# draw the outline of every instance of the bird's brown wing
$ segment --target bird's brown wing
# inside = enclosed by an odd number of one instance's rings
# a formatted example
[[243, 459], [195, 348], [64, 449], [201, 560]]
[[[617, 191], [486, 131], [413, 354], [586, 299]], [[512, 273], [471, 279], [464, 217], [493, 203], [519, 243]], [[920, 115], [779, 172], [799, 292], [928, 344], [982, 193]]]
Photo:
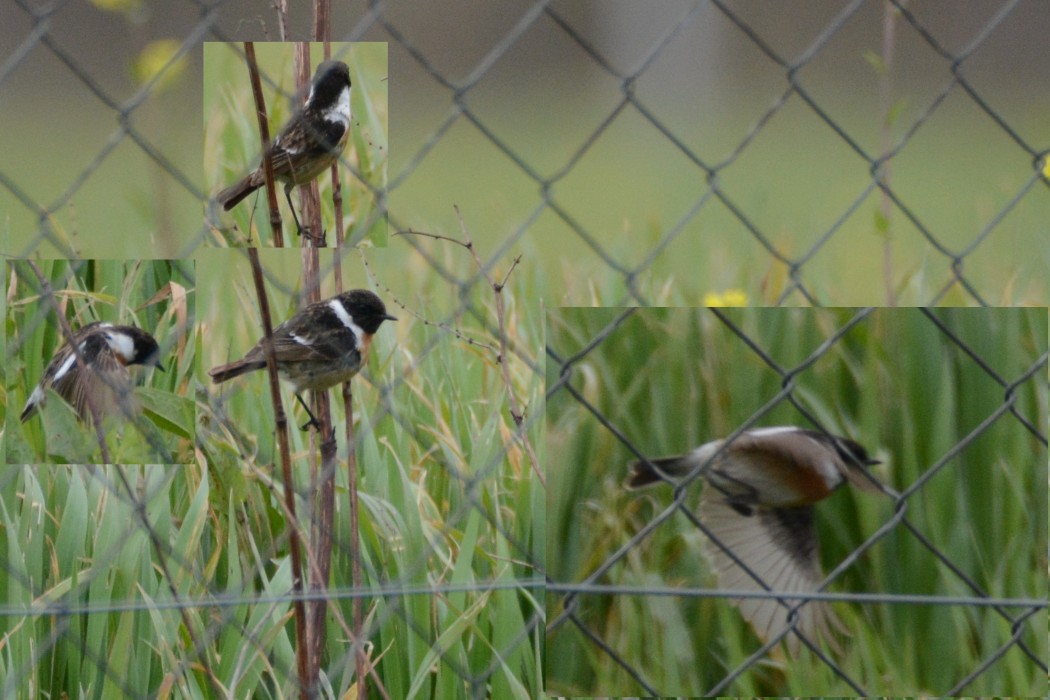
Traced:
[[128, 371], [115, 355], [100, 335], [87, 338], [82, 353], [85, 358], [92, 357], [93, 361], [86, 366], [83, 372], [76, 364], [53, 384], [52, 389], [71, 405], [82, 420], [89, 420], [91, 416], [87, 396], [90, 395], [95, 406], [101, 415], [118, 412], [122, 404], [130, 410], [131, 404], [131, 383]]
[[[305, 362], [330, 361], [341, 357], [347, 353], [347, 348], [356, 347], [356, 340], [349, 328], [329, 329], [319, 332], [311, 332], [300, 327], [278, 328], [273, 337], [275, 359], [279, 362]], [[262, 341], [246, 355], [245, 360], [252, 361], [265, 361], [265, 354]]]
[[347, 130], [342, 123], [325, 121], [315, 113], [307, 112], [294, 118], [277, 137], [270, 150], [275, 176], [285, 181], [291, 180], [298, 184], [304, 184], [312, 180], [329, 167], [342, 150]]
[[[705, 550], [717, 573], [720, 588], [748, 591], [766, 590], [725, 551], [730, 551], [771, 590], [784, 593], [799, 592], [814, 592], [823, 580], [811, 507], [770, 509], [758, 508], [748, 517], [732, 507], [716, 488], [703, 491], [699, 512], [701, 521], [726, 549], [711, 541], [706, 542]], [[773, 598], [744, 598], [733, 601], [761, 639], [767, 641], [782, 632], [788, 625], [788, 608]], [[799, 619], [796, 629], [815, 644], [822, 636], [835, 651], [839, 648], [830, 630], [843, 628], [828, 604], [811, 600], [798, 610]], [[790, 632], [785, 638], [789, 651], [796, 656], [801, 646], [800, 637]], [[793, 606], [798, 600], [786, 599]]]

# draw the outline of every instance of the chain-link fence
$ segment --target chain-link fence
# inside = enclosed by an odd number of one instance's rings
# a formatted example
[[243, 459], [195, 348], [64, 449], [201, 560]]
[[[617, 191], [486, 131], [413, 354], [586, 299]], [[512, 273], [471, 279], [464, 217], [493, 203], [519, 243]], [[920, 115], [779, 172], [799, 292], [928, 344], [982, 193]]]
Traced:
[[[504, 696], [510, 687], [540, 686], [537, 649], [543, 636], [542, 611], [536, 603], [543, 496], [536, 451], [541, 453], [542, 385], [533, 349], [540, 343], [539, 314], [508, 267], [495, 266], [505, 284], [498, 294], [484, 281], [451, 285], [421, 276], [407, 286], [395, 278], [403, 263], [377, 250], [341, 266], [349, 278], [374, 287], [398, 317], [375, 333], [368, 365], [354, 381], [348, 408], [331, 411], [357, 417], [351, 430], [336, 429], [330, 457], [315, 432], [295, 428], [307, 420], [288, 391], [282, 396], [291, 432], [290, 487], [262, 371], [221, 389], [203, 381], [204, 370], [242, 355], [259, 335], [259, 303], [252, 295], [249, 264], [241, 252], [216, 250], [193, 261], [18, 261], [7, 267], [10, 283], [5, 466], [0, 484], [4, 514], [3, 694], [18, 697], [73, 691], [105, 697], [152, 697], [164, 691], [199, 697], [297, 695], [308, 678], [319, 695], [344, 697], [365, 688], [372, 697], [406, 697], [433, 683], [436, 695], [462, 697]], [[130, 421], [105, 422], [101, 437], [52, 394], [39, 412], [20, 422], [19, 409], [46, 375], [47, 361], [65, 342], [59, 314], [75, 329], [94, 319], [149, 329], [160, 345], [161, 369], [129, 369], [147, 384], [134, 392], [141, 411]], [[274, 319], [284, 319], [296, 309], [302, 264], [296, 252], [272, 250], [260, 253]], [[470, 281], [472, 264], [464, 251], [461, 260], [448, 254], [448, 271]], [[308, 638], [312, 673], [298, 664]], [[293, 540], [299, 541], [301, 562], [295, 561]], [[63, 461], [75, 466], [24, 464]]]
[[[1050, 67], [1040, 45], [1050, 22], [1038, 3], [992, 1], [956, 5], [860, 1], [776, 9], [746, 3], [684, 2], [643, 9], [639, 3], [518, 3], [515, 10], [432, 6], [423, 11], [398, 3], [376, 3], [363, 13], [335, 8], [336, 40], [385, 40], [390, 45], [391, 113], [399, 141], [391, 153], [388, 201], [395, 225], [455, 229], [449, 202], [475, 210], [482, 230], [506, 230], [501, 251], [527, 235], [550, 274], [543, 287], [551, 299], [573, 303], [699, 303], [705, 293], [738, 290], [749, 303], [902, 304], [1043, 303], [1047, 261], [1043, 252], [1050, 201], [1045, 160], [1049, 142], [1040, 95]], [[276, 39], [281, 27], [249, 3], [150, 7], [146, 19], [105, 17], [89, 6], [50, 7], [15, 1], [9, 13], [10, 50], [0, 76], [10, 92], [28, 91], [11, 114], [26, 115], [9, 130], [15, 163], [0, 170], [14, 253], [75, 251], [88, 242], [94, 257], [123, 257], [129, 252], [110, 231], [115, 222], [138, 233], [128, 245], [136, 257], [189, 256], [215, 233], [197, 215], [208, 194], [199, 183], [200, 134], [186, 117], [202, 100], [197, 88], [176, 93], [163, 79], [181, 69], [192, 83], [202, 40]], [[93, 68], [90, 51], [73, 42], [75, 28], [84, 25], [136, 55], [142, 82], [127, 87], [127, 60]], [[50, 129], [33, 116], [32, 104], [50, 103], [61, 88], [84, 102], [71, 111], [51, 110]], [[295, 14], [289, 32], [305, 34], [309, 17]], [[57, 173], [27, 167], [33, 162], [64, 163]], [[176, 41], [149, 53], [153, 33]], [[112, 197], [113, 186], [123, 186], [132, 197]]]
[[[1038, 99], [1046, 72], [1046, 14], [1037, 2], [973, 2], [965, 9], [899, 2], [816, 3], [802, 9], [729, 2], [637, 3], [530, 2], [490, 5], [383, 3], [333, 8], [333, 41], [388, 43], [390, 155], [373, 180], [357, 155], [344, 163], [346, 192], [366, 193], [364, 214], [347, 216], [349, 241], [369, 240], [375, 222], [463, 239], [453, 205], [462, 210], [475, 246], [417, 236], [392, 235], [385, 251], [367, 248], [320, 260], [323, 296], [335, 294], [338, 270], [345, 286], [374, 288], [401, 321], [377, 335], [371, 364], [356, 380], [354, 442], [362, 477], [361, 531], [349, 529], [354, 476], [309, 464], [309, 437], [293, 437], [300, 511], [292, 518], [274, 470], [278, 453], [262, 377], [219, 394], [206, 384], [206, 369], [247, 349], [261, 334], [247, 257], [215, 246], [256, 240], [244, 219], [226, 230], [207, 214], [213, 206], [204, 95], [203, 43], [308, 38], [311, 18], [296, 6], [284, 28], [269, 8], [252, 2], [56, 3], [5, 0], [0, 84], [5, 157], [0, 164], [1, 251], [14, 257], [155, 262], [44, 269], [72, 325], [100, 319], [151, 327], [171, 364], [137, 392], [151, 418], [112, 444], [133, 463], [183, 461], [186, 467], [6, 467], [1, 482], [5, 550], [2, 672], [6, 692], [113, 695], [287, 695], [297, 691], [289, 522], [307, 545], [303, 580], [333, 582], [297, 597], [332, 604], [315, 607], [306, 634], [321, 640], [319, 692], [339, 697], [364, 686], [373, 697], [527, 697], [543, 685], [544, 489], [533, 465], [540, 443], [542, 305], [691, 304], [730, 299], [751, 303], [1045, 303], [1050, 192], [1044, 167], [1050, 139]], [[96, 438], [75, 445], [13, 419], [64, 335], [31, 268], [5, 267], [6, 455], [21, 465], [95, 449]], [[290, 316], [306, 289], [297, 252], [262, 255], [276, 322]], [[334, 488], [334, 526], [315, 497]], [[291, 94], [289, 75], [267, 76], [278, 94]], [[318, 541], [332, 531], [331, 575]], [[386, 129], [384, 113], [368, 123]]]
[[[542, 589], [542, 376], [538, 365], [543, 322], [533, 280], [490, 235], [478, 234], [465, 210], [466, 229], [446, 232], [460, 241], [401, 236], [395, 250], [370, 247], [386, 241], [372, 229], [386, 214], [385, 103], [364, 102], [347, 158], [343, 220], [324, 222], [333, 242], [336, 224], [347, 224], [348, 240], [371, 244], [353, 252], [320, 251], [312, 280], [300, 251], [261, 250], [259, 258], [274, 324], [290, 317], [316, 285], [324, 298], [345, 287], [372, 288], [396, 317], [375, 334], [368, 362], [335, 417], [354, 416], [331, 442], [294, 428], [306, 419], [287, 391], [282, 398], [290, 430], [290, 459], [283, 458], [263, 372], [220, 389], [207, 381], [207, 369], [242, 356], [261, 335], [261, 308], [245, 252], [211, 247], [217, 241], [255, 242], [259, 217], [197, 223], [212, 195], [199, 184], [200, 135], [188, 137], [177, 126], [190, 115], [163, 115], [163, 83], [154, 74], [129, 102], [107, 89], [112, 76], [94, 74], [63, 45], [60, 10], [22, 5], [37, 32], [8, 63], [12, 80], [38, 50], [58, 58], [118, 120], [118, 127], [78, 173], [77, 151], [62, 161], [73, 180], [57, 197], [26, 186], [34, 175], [3, 168], [8, 190], [19, 201], [4, 214], [36, 213], [39, 227], [18, 226], [3, 248], [24, 257], [59, 255], [67, 260], [17, 261], [6, 267], [6, 466], [1, 479], [4, 543], [1, 683], [5, 696], [186, 697], [510, 697], [541, 693], [542, 612], [535, 591]], [[144, 328], [158, 340], [163, 368], [129, 371], [138, 383], [134, 421], [104, 422], [99, 433], [51, 394], [42, 410], [21, 422], [18, 413], [67, 339], [60, 317], [75, 331], [96, 320]], [[144, 168], [162, 181], [125, 183], [111, 172], [130, 148], [149, 159]], [[224, 38], [214, 11], [185, 36], [183, 48], [198, 55], [203, 38]], [[92, 189], [105, 183], [110, 236], [98, 235]], [[126, 202], [148, 193], [148, 212], [128, 215]], [[193, 72], [170, 56], [162, 61], [171, 74]], [[76, 227], [61, 220], [74, 209], [90, 211]], [[267, 86], [289, 86], [290, 75], [265, 76]], [[126, 235], [149, 216], [149, 231], [140, 237]], [[201, 110], [190, 101], [194, 128]], [[55, 376], [71, 369], [59, 360]], [[354, 213], [358, 194], [365, 214]]]
[[[437, 695], [480, 697], [505, 694], [507, 686], [539, 683], [534, 650], [543, 638], [542, 612], [534, 603], [543, 494], [532, 449], [541, 450], [541, 381], [534, 351], [540, 339], [539, 310], [525, 298], [509, 267], [496, 265], [493, 272], [508, 275], [499, 295], [474, 271], [468, 254], [446, 255], [447, 271], [465, 280], [458, 286], [418, 274], [408, 285], [397, 277], [405, 262], [378, 250], [339, 265], [324, 255], [324, 290], [333, 289], [332, 272], [340, 268], [354, 286], [374, 287], [398, 318], [375, 333], [369, 365], [353, 381], [353, 430], [336, 430], [339, 458], [319, 459], [316, 432], [295, 429], [307, 419], [287, 391], [282, 398], [291, 426], [291, 487], [285, 477], [264, 377], [260, 372], [221, 390], [204, 380], [204, 370], [242, 355], [261, 334], [249, 263], [240, 251], [215, 250], [192, 261], [17, 261], [7, 268], [10, 282], [5, 467], [0, 481], [4, 510], [4, 693], [22, 697], [72, 691], [116, 697], [151, 697], [165, 690], [187, 696], [295, 694], [310, 677], [318, 694], [341, 697], [363, 687], [373, 696], [408, 697], [414, 685], [435, 683]], [[147, 329], [157, 338], [164, 371], [129, 369], [148, 384], [134, 392], [142, 411], [133, 422], [106, 423], [99, 438], [53, 395], [38, 414], [20, 422], [19, 409], [46, 375], [45, 365], [65, 342], [58, 315], [76, 329], [95, 319]], [[303, 284], [297, 251], [261, 252], [273, 317], [280, 321], [294, 313]], [[310, 639], [314, 676], [297, 664], [303, 637]], [[292, 626], [300, 600], [309, 618], [305, 631]], [[301, 564], [292, 563], [293, 538], [301, 542]], [[89, 466], [91, 461], [141, 464], [145, 466]], [[31, 462], [67, 462], [78, 466], [32, 466]]]
[[[1046, 312], [975, 310], [952, 314], [913, 310], [733, 311], [564, 309], [550, 315], [548, 343], [548, 434], [552, 497], [548, 512], [550, 592], [548, 608], [549, 689], [560, 694], [724, 695], [908, 693], [920, 688], [945, 696], [974, 692], [1033, 693], [1045, 684], [1047, 417]], [[765, 462], [747, 437], [758, 427], [789, 425], [857, 439], [882, 463], [869, 469], [884, 491], [880, 497], [850, 487], [812, 508], [819, 527], [809, 535], [792, 504], [755, 511], [751, 488], [763, 494], [779, 462]], [[720, 437], [748, 444], [733, 460], [756, 459], [757, 472], [726, 466], [710, 454], [687, 480], [681, 470], [663, 473], [676, 488], [647, 496], [624, 491], [629, 461], [674, 454]], [[804, 609], [838, 601], [846, 625], [822, 645]], [[798, 609], [777, 625], [760, 625], [747, 602], [765, 598]], [[818, 541], [830, 570], [797, 587], [790, 568], [817, 566]], [[702, 485], [708, 505], [688, 486], [711, 470], [721, 478]], [[724, 500], [742, 509], [727, 516], [709, 504]], [[757, 636], [745, 631], [744, 614], [755, 623]], [[748, 573], [728, 580], [725, 571], [739, 567]]]

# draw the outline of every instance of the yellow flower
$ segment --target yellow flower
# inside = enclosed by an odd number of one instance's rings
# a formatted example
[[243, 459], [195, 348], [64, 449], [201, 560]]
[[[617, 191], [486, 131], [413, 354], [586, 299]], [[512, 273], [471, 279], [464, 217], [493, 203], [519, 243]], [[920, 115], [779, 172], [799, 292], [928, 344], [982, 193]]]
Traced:
[[709, 292], [704, 295], [703, 302], [704, 306], [709, 307], [739, 307], [748, 305], [747, 295], [744, 291], [737, 289], [730, 289], [721, 293]]
[[134, 61], [132, 68], [133, 76], [137, 84], [144, 85], [155, 77], [154, 92], [158, 92], [169, 87], [177, 81], [185, 71], [187, 60], [186, 54], [178, 55], [180, 43], [174, 40], [157, 40], [148, 44], [139, 54]]
[[92, 0], [92, 4], [103, 10], [128, 14], [138, 11], [142, 9], [142, 4], [141, 0]]
[[1048, 180], [1050, 180], [1050, 154], [1046, 154], [1044, 157], [1042, 175]]

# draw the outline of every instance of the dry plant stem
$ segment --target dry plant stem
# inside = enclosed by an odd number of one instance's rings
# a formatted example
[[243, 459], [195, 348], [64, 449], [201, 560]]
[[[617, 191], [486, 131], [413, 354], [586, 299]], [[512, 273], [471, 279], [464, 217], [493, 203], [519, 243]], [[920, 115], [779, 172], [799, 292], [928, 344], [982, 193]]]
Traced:
[[[359, 545], [359, 506], [357, 494], [357, 471], [351, 383], [345, 381], [342, 385], [342, 396], [345, 418], [344, 431], [347, 447], [347, 456], [350, 553], [351, 563], [351, 586], [355, 589], [361, 588], [362, 580]], [[355, 661], [355, 676], [357, 680], [358, 698], [362, 700], [367, 697], [368, 689], [367, 677], [374, 674], [374, 669], [370, 666], [362, 643], [363, 627], [362, 599], [356, 596], [351, 599], [352, 625], [352, 639]], [[345, 238], [343, 218], [343, 198], [341, 190], [339, 163], [335, 162], [331, 167], [332, 193], [336, 243], [333, 253], [333, 270], [336, 293], [341, 293], [344, 289], [341, 266], [342, 248]], [[315, 39], [324, 41], [324, 61], [331, 59], [331, 48], [328, 38], [330, 19], [330, 3], [326, 0], [319, 0], [316, 4], [316, 16]], [[385, 691], [380, 684], [380, 691], [386, 696]], [[336, 467], [333, 454], [332, 469]]]
[[[275, 502], [289, 522], [293, 522], [292, 516], [288, 511], [285, 502], [281, 498], [275, 477], [271, 474], [254, 467], [253, 473], [277, 500]], [[333, 607], [331, 611], [334, 619], [347, 639], [352, 638], [353, 633], [339, 607]], [[305, 550], [307, 557], [307, 565], [316, 569], [316, 562], [312, 557], [311, 551], [308, 546]], [[375, 675], [373, 670], [372, 674], [377, 685], [384, 698], [389, 698], [389, 694], [384, 691], [380, 680]], [[300, 538], [304, 537], [300, 530]]]
[[273, 5], [278, 14], [278, 19], [279, 41], [287, 41], [288, 33], [288, 9], [287, 0], [273, 0]]
[[[352, 384], [345, 381], [342, 385], [342, 396], [345, 418], [344, 431], [347, 447], [347, 464], [349, 515], [349, 543], [351, 563], [351, 584], [354, 589], [360, 588], [362, 583], [359, 528], [359, 508], [357, 489], [356, 439], [353, 426]], [[353, 630], [352, 635], [359, 699], [367, 698], [368, 686], [366, 678], [374, 673], [361, 642], [363, 633], [363, 623], [362, 598], [354, 596], [351, 601], [352, 622]], [[342, 249], [344, 238], [342, 203], [338, 164], [334, 164], [332, 168], [333, 196], [335, 223], [336, 245], [333, 250], [333, 267], [336, 292], [342, 292], [344, 288], [341, 271]], [[380, 683], [379, 690], [386, 697], [385, 691]]]
[[[77, 344], [73, 342], [73, 332], [55, 300], [53, 291], [49, 283], [35, 262], [29, 259], [27, 262], [37, 277], [45, 296], [55, 312], [57, 319], [67, 343], [73, 352], [78, 371], [86, 377], [88, 370], [82, 353]], [[101, 421], [101, 416], [91, 392], [85, 392], [85, 399], [91, 416], [103, 463], [110, 463], [110, 456]]]
[[[357, 473], [355, 436], [353, 426], [352, 388], [350, 382], [344, 382], [342, 386], [342, 397], [346, 415], [344, 427], [348, 449], [347, 464], [348, 492], [351, 572], [351, 585], [354, 590], [361, 588], [362, 578], [359, 543], [359, 505], [357, 491], [358, 478]], [[355, 596], [351, 602], [352, 624], [353, 630], [352, 641], [355, 660], [355, 672], [359, 688], [358, 697], [365, 698], [368, 685], [365, 681], [370, 669], [362, 640], [363, 628], [362, 599]]]
[[[330, 415], [317, 414], [321, 423], [320, 476], [314, 510], [316, 517], [311, 545], [316, 555], [317, 565], [310, 570], [310, 593], [322, 593], [327, 590], [332, 561], [335, 494], [335, 474], [337, 466], [337, 447]], [[325, 629], [324, 625], [327, 607], [327, 596], [321, 595], [314, 600], [311, 618], [312, 659], [319, 669], [325, 638]], [[323, 392], [325, 396], [324, 406], [328, 408], [327, 392]]]
[[[162, 546], [162, 541], [147, 517], [145, 503], [139, 501], [134, 488], [130, 483], [122, 466], [115, 465], [115, 469], [128, 498], [135, 506], [134, 511], [141, 521], [149, 537], [160, 568], [181, 618], [198, 663], [202, 665], [216, 697], [222, 697], [224, 693], [221, 684], [211, 668], [206, 652], [207, 648], [200, 640], [188, 612], [188, 606], [183, 605], [175, 582], [176, 578], [170, 569], [166, 550]], [[180, 664], [183, 673], [188, 676], [192, 667], [188, 664]], [[95, 470], [94, 465], [88, 465], [93, 475]]]
[[296, 651], [301, 699], [306, 700], [310, 697], [311, 684], [307, 682], [310, 677], [306, 628], [306, 616], [302, 597], [303, 585], [298, 521], [296, 515], [294, 483], [291, 466], [291, 455], [287, 427], [287, 420], [280, 394], [278, 372], [272, 348], [273, 327], [264, 284], [263, 275], [256, 248], [249, 248], [248, 253], [250, 261], [264, 328], [264, 346], [270, 383], [271, 398], [274, 408], [276, 429], [280, 453], [285, 507], [289, 515], [288, 531], [292, 570], [293, 607], [297, 640]]
[[311, 659], [311, 682], [317, 681], [325, 638], [324, 622], [327, 610], [327, 599], [323, 594], [327, 589], [330, 575], [333, 543], [334, 511], [335, 494], [334, 479], [337, 462], [337, 447], [333, 428], [327, 391], [311, 392], [314, 415], [318, 423], [318, 434], [311, 433], [311, 445], [319, 434], [320, 467], [316, 463], [316, 453], [314, 449], [310, 450], [312, 487], [310, 495], [313, 517], [311, 523], [308, 551], [309, 556], [308, 587], [314, 599], [310, 604], [308, 625]]
[[520, 261], [521, 256], [516, 256], [501, 282], [496, 282], [489, 271], [485, 267], [476, 250], [460, 210], [454, 205], [455, 211], [459, 220], [464, 240], [459, 240], [451, 237], [438, 234], [410, 231], [404, 232], [451, 242], [466, 248], [470, 253], [479, 270], [494, 292], [500, 343], [497, 359], [508, 395], [509, 410], [517, 429], [519, 439], [522, 443], [534, 472], [542, 485], [546, 487], [545, 478], [538, 464], [538, 459], [524, 428], [524, 415], [514, 391], [507, 362], [507, 344], [504, 307], [502, 291], [511, 274]]
[[[342, 385], [342, 396], [345, 417], [344, 430], [347, 447], [347, 457], [351, 577], [351, 586], [355, 589], [360, 588], [362, 580], [359, 545], [359, 505], [357, 495], [357, 471], [351, 383], [346, 381]], [[352, 617], [352, 639], [355, 661], [355, 676], [357, 680], [358, 698], [362, 700], [367, 697], [368, 689], [367, 676], [375, 671], [370, 666], [361, 641], [363, 632], [362, 599], [356, 596], [351, 599]], [[341, 267], [342, 247], [344, 242], [343, 207], [339, 166], [338, 161], [331, 166], [332, 193], [336, 243], [333, 253], [333, 270], [336, 293], [341, 293], [344, 289]], [[317, 0], [315, 7], [315, 39], [324, 42], [324, 61], [331, 59], [331, 47], [329, 42], [330, 24], [330, 2], [326, 0]], [[331, 467], [333, 476], [335, 467], [335, 442], [333, 438], [332, 443]], [[322, 448], [322, 462], [327, 475], [329, 462]], [[334, 497], [334, 482], [326, 479], [325, 484], [332, 483]], [[331, 532], [332, 523], [330, 518], [327, 531]], [[380, 692], [386, 693], [380, 684]], [[323, 623], [323, 614], [319, 617]]]
[[[333, 210], [334, 214], [336, 243], [335, 247], [337, 251], [343, 246], [345, 238], [345, 233], [343, 221], [343, 197], [341, 191], [341, 186], [339, 172], [339, 160], [331, 168]], [[342, 290], [341, 281], [341, 271], [338, 263], [339, 257], [339, 253], [337, 252], [335, 269], [337, 289]]]
[[[441, 322], [436, 322], [424, 317], [396, 297], [392, 297], [390, 303], [397, 306], [399, 310], [408, 314], [426, 326], [439, 328], [451, 334], [455, 337], [471, 346], [487, 350], [498, 355], [500, 351], [496, 346], [478, 339], [469, 336], [459, 329]], [[399, 231], [393, 235], [416, 235], [441, 240], [446, 240], [462, 246], [462, 241], [438, 234], [409, 230]], [[379, 284], [364, 253], [358, 248], [358, 253], [370, 280], [374, 282], [387, 292], [392, 293], [390, 288]]]
[[[300, 210], [300, 221], [303, 228], [299, 233], [301, 237], [300, 246], [314, 245], [320, 247], [325, 247], [324, 233], [321, 227], [320, 217], [319, 182], [315, 179], [308, 183], [295, 188], [299, 192]], [[301, 107], [309, 92], [311, 79], [310, 72], [310, 44], [305, 42], [295, 43], [295, 57], [297, 92], [297, 108]]]
[[459, 207], [454, 206], [465, 241], [465, 246], [470, 252], [479, 270], [493, 289], [495, 300], [499, 332], [500, 350], [498, 359], [504, 381], [508, 394], [509, 410], [518, 430], [520, 439], [525, 449], [535, 473], [541, 484], [546, 487], [545, 478], [538, 464], [538, 459], [524, 428], [524, 415], [514, 391], [507, 361], [507, 344], [504, 306], [502, 292], [511, 274], [520, 261], [521, 256], [516, 256], [504, 277], [499, 283], [495, 282], [491, 274], [484, 266], [476, 251]]
[[[320, 468], [316, 461], [317, 451], [310, 449], [312, 492], [307, 495], [312, 504], [309, 543], [308, 589], [312, 594], [326, 591], [331, 566], [332, 530], [334, 519], [334, 477], [336, 450], [327, 391], [312, 391], [311, 396], [314, 416], [317, 420], [317, 433], [310, 433], [311, 446], [318, 435], [320, 440]], [[320, 301], [320, 268], [317, 246], [319, 240], [323, 243], [323, 236], [313, 234], [321, 231], [318, 185], [315, 181], [306, 186], [299, 187], [302, 219], [310, 233], [303, 231], [300, 242], [303, 282], [309, 303]], [[317, 595], [310, 604], [307, 619], [307, 643], [310, 660], [309, 686], [315, 688], [319, 679], [321, 657], [324, 647], [327, 601], [323, 595]], [[301, 41], [294, 46], [298, 92], [304, 96], [310, 80], [310, 45]]]
[[255, 54], [253, 42], [245, 42], [244, 47], [250, 82], [256, 109], [256, 113], [262, 147], [262, 166], [264, 170], [265, 187], [269, 211], [269, 218], [273, 243], [277, 247], [284, 247], [283, 228], [274, 182], [273, 165], [272, 160], [269, 156], [270, 146], [270, 138], [264, 98]]
[[[390, 300], [390, 304], [396, 306], [400, 311], [410, 315], [424, 325], [430, 327], [439, 328], [451, 334], [456, 338], [471, 346], [484, 349], [498, 355], [500, 350], [494, 345], [469, 336], [463, 331], [446, 323], [431, 321], [393, 295]], [[450, 237], [438, 234], [407, 229], [395, 232], [394, 236], [401, 236], [416, 235], [437, 240], [445, 240], [463, 246], [463, 242]], [[369, 279], [386, 292], [393, 294], [392, 290], [388, 287], [380, 284], [362, 250], [358, 248], [358, 253]], [[413, 369], [415, 364], [408, 368]]]
[[[890, 74], [893, 66], [895, 42], [895, 32], [897, 9], [891, 1], [884, 0], [882, 55], [883, 72], [880, 83], [881, 151], [883, 155], [888, 154], [892, 144], [892, 133], [889, 117], [892, 106], [892, 78]], [[883, 255], [883, 269], [887, 306], [894, 307], [896, 303], [892, 277], [892, 242], [889, 224], [893, 211], [893, 203], [884, 188], [881, 195], [880, 211], [886, 224]], [[891, 177], [891, 163], [888, 159], [882, 163], [883, 183], [888, 187]]]
[[326, 62], [330, 57], [330, 52], [329, 45], [331, 29], [331, 5], [330, 0], [315, 0], [314, 7], [314, 17], [313, 40], [319, 42], [325, 42], [325, 52], [324, 54]]

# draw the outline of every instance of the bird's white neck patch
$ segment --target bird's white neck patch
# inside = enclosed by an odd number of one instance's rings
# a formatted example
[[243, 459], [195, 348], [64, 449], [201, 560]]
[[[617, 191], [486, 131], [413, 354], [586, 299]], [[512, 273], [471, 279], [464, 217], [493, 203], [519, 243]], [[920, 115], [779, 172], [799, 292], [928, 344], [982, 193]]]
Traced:
[[347, 86], [342, 89], [337, 100], [331, 105], [322, 111], [322, 117], [325, 121], [342, 123], [344, 127], [348, 127], [350, 122], [350, 88]]
[[135, 351], [134, 340], [128, 335], [124, 333], [106, 331], [104, 336], [110, 348], [124, 360], [125, 364], [129, 363], [135, 358]]
[[363, 329], [356, 324], [351, 316], [338, 299], [333, 299], [328, 302], [329, 309], [331, 308], [341, 323], [353, 333], [359, 344], [363, 342], [365, 335]]

